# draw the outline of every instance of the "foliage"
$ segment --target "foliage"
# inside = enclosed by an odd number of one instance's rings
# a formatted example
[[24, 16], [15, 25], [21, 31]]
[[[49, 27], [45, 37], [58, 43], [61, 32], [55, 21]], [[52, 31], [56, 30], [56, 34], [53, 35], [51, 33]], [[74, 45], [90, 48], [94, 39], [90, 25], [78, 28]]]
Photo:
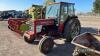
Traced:
[[94, 4], [93, 5], [93, 12], [100, 14], [100, 0], [95, 0]]

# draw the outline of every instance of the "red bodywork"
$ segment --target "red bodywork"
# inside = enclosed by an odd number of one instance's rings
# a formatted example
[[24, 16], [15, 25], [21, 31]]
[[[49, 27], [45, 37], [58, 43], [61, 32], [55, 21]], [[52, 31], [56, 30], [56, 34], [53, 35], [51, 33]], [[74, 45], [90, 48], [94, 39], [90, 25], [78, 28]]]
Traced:
[[62, 33], [64, 28], [64, 24], [60, 22], [58, 27], [58, 31], [61, 33]]
[[[36, 27], [39, 25], [44, 25], [42, 26], [49, 25], [54, 25], [55, 21], [54, 23], [54, 19], [41, 19], [39, 20], [35, 20], [33, 21], [34, 25], [33, 29], [34, 27], [34, 30], [32, 31], [26, 31], [24, 35], [25, 36], [29, 38], [30, 39], [35, 39], [35, 37], [37, 34], [36, 28], [37, 29]], [[51, 32], [54, 36], [55, 35], [59, 36], [59, 33], [62, 33], [64, 27], [63, 23], [60, 23], [57, 28], [58, 28], [58, 31], [56, 31], [58, 32], [52, 31], [56, 29], [51, 30]], [[40, 35], [42, 35], [47, 34], [47, 33], [41, 31]]]
[[[30, 39], [32, 39], [36, 36], [34, 35], [38, 35], [37, 34], [36, 28], [37, 29], [36, 27], [39, 25], [45, 26], [46, 25], [54, 25], [54, 19], [37, 19], [39, 20], [35, 20], [33, 21], [34, 27], [33, 26], [34, 30], [32, 31], [26, 31], [24, 35], [25, 36], [29, 38]], [[42, 32], [42, 34], [46, 34], [44, 33]]]
[[54, 25], [54, 19], [46, 19], [48, 20], [44, 19], [39, 19], [41, 20], [35, 20], [34, 23], [34, 32], [36, 35], [36, 26], [39, 25], [44, 25], [42, 26], [49, 25]]

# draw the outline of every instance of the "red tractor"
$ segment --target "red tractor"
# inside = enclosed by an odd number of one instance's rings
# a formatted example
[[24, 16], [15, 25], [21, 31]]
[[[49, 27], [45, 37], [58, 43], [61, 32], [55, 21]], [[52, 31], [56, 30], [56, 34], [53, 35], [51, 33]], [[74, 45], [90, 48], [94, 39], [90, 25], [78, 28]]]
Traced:
[[40, 40], [39, 43], [39, 48], [42, 53], [47, 53], [52, 50], [52, 49], [54, 45], [54, 41], [52, 40], [60, 38], [65, 38], [67, 42], [68, 41], [69, 42], [76, 36], [80, 33], [80, 27], [81, 29], [80, 23], [77, 16], [75, 16], [75, 14], [74, 3], [60, 2], [58, 3], [52, 3], [46, 7], [45, 19], [39, 19], [29, 22], [26, 23], [29, 24], [30, 24], [31, 29], [25, 32], [23, 36], [26, 42], [31, 43], [35, 41], [36, 40]]
[[39, 48], [42, 53], [47, 53], [52, 50], [52, 49], [54, 45], [54, 41], [52, 40], [60, 38], [65, 38], [67, 42], [68, 41], [69, 42], [76, 36], [80, 33], [80, 23], [77, 16], [75, 16], [75, 14], [74, 3], [60, 2], [58, 3], [52, 3], [46, 7], [45, 19], [39, 19], [29, 22], [26, 23], [29, 24], [30, 24], [31, 29], [25, 32], [23, 36], [25, 41], [29, 43], [31, 43], [35, 41], [36, 40], [40, 40], [39, 43]]

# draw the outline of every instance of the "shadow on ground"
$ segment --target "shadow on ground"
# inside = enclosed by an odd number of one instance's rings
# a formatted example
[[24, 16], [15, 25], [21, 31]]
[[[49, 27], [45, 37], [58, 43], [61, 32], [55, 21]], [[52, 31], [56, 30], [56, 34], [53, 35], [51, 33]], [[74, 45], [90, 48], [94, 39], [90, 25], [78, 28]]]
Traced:
[[53, 52], [51, 52], [45, 56], [72, 56], [73, 51], [74, 49], [74, 45], [73, 45], [69, 43], [64, 43], [66, 44], [56, 44], [57, 47], [54, 47], [52, 51]]
[[97, 33], [97, 29], [96, 28], [88, 27], [82, 27], [81, 29], [81, 33], [88, 32], [93, 33]]

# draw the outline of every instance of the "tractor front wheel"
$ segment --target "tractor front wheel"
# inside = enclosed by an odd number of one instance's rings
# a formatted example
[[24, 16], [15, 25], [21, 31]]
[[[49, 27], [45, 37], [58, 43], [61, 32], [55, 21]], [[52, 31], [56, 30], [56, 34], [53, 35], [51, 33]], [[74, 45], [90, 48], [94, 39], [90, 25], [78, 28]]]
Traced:
[[54, 45], [54, 42], [52, 38], [50, 37], [52, 36], [46, 36], [42, 38], [39, 43], [39, 48], [40, 52], [44, 53], [45, 54], [46, 54], [51, 51]]

